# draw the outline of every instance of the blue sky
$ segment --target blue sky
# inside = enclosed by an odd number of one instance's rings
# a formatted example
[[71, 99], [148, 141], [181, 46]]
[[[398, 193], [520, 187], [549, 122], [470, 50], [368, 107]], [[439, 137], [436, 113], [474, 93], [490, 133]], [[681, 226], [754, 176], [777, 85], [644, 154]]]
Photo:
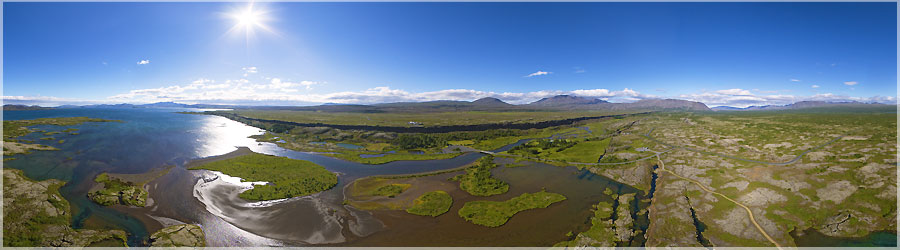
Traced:
[[240, 24], [240, 14], [248, 11], [248, 3], [3, 3], [3, 93], [5, 102], [53, 105], [65, 104], [173, 101], [187, 103], [307, 105], [327, 102], [370, 103], [399, 101], [472, 100], [490, 95], [512, 103], [525, 103], [556, 94], [592, 96], [616, 102], [627, 102], [649, 98], [677, 98], [704, 102], [710, 106], [726, 105], [737, 106], [789, 103], [802, 100], [853, 100], [895, 103], [897, 90], [897, 30], [896, 3], [255, 3], [250, 13], [256, 20]]

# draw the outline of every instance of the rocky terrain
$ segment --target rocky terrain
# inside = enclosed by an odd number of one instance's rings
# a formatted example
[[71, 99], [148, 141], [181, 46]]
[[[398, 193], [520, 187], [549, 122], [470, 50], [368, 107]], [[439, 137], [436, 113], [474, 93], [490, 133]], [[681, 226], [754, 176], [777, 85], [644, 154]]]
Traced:
[[4, 246], [40, 246], [63, 247], [77, 247], [90, 246], [96, 243], [116, 243], [120, 246], [125, 246], [126, 232], [119, 230], [100, 230], [72, 229], [69, 225], [71, 218], [69, 203], [58, 193], [58, 188], [64, 184], [62, 181], [52, 179], [41, 181], [34, 181], [27, 178], [23, 175], [21, 170], [3, 169], [3, 240]]
[[154, 233], [150, 237], [150, 247], [205, 247], [205, 236], [203, 231], [199, 226], [190, 224], [183, 224], [166, 227]]

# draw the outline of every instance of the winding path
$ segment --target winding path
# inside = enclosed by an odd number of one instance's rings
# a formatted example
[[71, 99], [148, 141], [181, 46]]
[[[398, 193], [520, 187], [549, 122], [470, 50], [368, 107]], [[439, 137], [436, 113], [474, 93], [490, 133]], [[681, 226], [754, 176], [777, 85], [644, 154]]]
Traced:
[[713, 191], [709, 188], [697, 181], [692, 179], [681, 176], [677, 174], [673, 171], [666, 169], [664, 164], [661, 160], [657, 155], [659, 166], [661, 170], [669, 173], [679, 178], [693, 183], [705, 191], [712, 194], [717, 195], [741, 207], [746, 211], [749, 216], [750, 220], [762, 235], [778, 249], [782, 249], [780, 245], [770, 237], [770, 236], [757, 222], [751, 209], [743, 204], [734, 200], [723, 194]]

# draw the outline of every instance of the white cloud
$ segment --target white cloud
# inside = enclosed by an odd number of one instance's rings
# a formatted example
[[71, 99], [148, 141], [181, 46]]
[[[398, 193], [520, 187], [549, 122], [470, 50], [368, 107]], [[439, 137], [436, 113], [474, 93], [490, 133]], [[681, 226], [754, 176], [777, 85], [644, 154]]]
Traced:
[[848, 82], [844, 82], [844, 84], [849, 86], [853, 86], [858, 84], [858, 82], [854, 81], [846, 81]]
[[148, 60], [144, 59], [146, 60], [141, 60], [138, 62], [136, 63], [139, 65], [145, 65], [150, 63], [150, 60]]
[[513, 104], [523, 104], [532, 102], [542, 98], [563, 94], [598, 98], [615, 102], [628, 102], [653, 98], [675, 98], [701, 102], [711, 107], [718, 106], [729, 106], [740, 107], [768, 105], [783, 105], [805, 100], [824, 101], [849, 101], [891, 103], [896, 103], [896, 98], [892, 96], [854, 97], [826, 93], [809, 96], [779, 95], [734, 95], [722, 93], [745, 94], [741, 91], [724, 90], [662, 97], [644, 94], [629, 88], [616, 91], [605, 89], [586, 89], [569, 91], [553, 90], [546, 90], [530, 92], [495, 92], [464, 89], [450, 89], [415, 93], [383, 86], [359, 91], [350, 91], [320, 94], [303, 93], [299, 91], [317, 83], [310, 81], [290, 82], [275, 79], [263, 84], [256, 84], [246, 79], [228, 80], [222, 83], [207, 79], [199, 79], [184, 85], [175, 85], [157, 88], [134, 90], [100, 100], [86, 100], [39, 96], [4, 96], [4, 102], [10, 104], [37, 104], [47, 106], [70, 104], [80, 105], [104, 103], [132, 103], [137, 104], [170, 101], [192, 104], [197, 103], [263, 105], [309, 105], [323, 103], [340, 103], [367, 104], [393, 102], [415, 102], [445, 100], [470, 101], [485, 97], [494, 97]]
[[725, 95], [729, 95], [748, 96], [753, 94], [750, 91], [736, 88], [732, 89], [721, 90], [715, 91], [715, 93]]
[[812, 85], [811, 88], [818, 88], [821, 86], [817, 85]]
[[[197, 103], [257, 105], [308, 105], [326, 103], [340, 103], [367, 104], [393, 102], [415, 102], [445, 100], [470, 101], [486, 97], [494, 97], [513, 104], [522, 104], [557, 95], [571, 95], [596, 98], [613, 102], [630, 102], [644, 99], [659, 98], [675, 98], [701, 102], [711, 107], [718, 106], [727, 106], [744, 107], [754, 105], [782, 105], [807, 100], [836, 101], [849, 101], [895, 103], [896, 97], [852, 97], [827, 93], [810, 96], [799, 96], [777, 93], [786, 91], [763, 91], [756, 89], [752, 91], [743, 89], [702, 90], [698, 93], [683, 94], [676, 96], [657, 96], [643, 93], [630, 88], [614, 90], [602, 88], [569, 90], [544, 90], [529, 92], [497, 92], [466, 89], [450, 89], [422, 92], [413, 92], [382, 86], [363, 90], [326, 93], [312, 92], [313, 87], [323, 83], [315, 81], [295, 81], [274, 77], [252, 79], [243, 78], [218, 81], [213, 79], [201, 78], [180, 84], [170, 84], [155, 88], [137, 89], [98, 100], [90, 100], [37, 96], [3, 96], [5, 102], [15, 104], [36, 104], [50, 106], [69, 104], [128, 103], [136, 104], [171, 101], [190, 104]], [[248, 67], [241, 69], [245, 72], [257, 71]], [[811, 87], [818, 88], [818, 84]]]
[[578, 74], [583, 73], [587, 72], [586, 71], [585, 69], [578, 67], [576, 67], [574, 73]]
[[251, 74], [259, 73], [257, 67], [253, 66], [250, 67], [242, 67], [242, 71], [244, 72], [243, 76], [246, 77]]
[[553, 72], [549, 72], [541, 71], [540, 70], [538, 71], [527, 75], [524, 77], [531, 77], [545, 75], [551, 74]]
[[790, 81], [795, 82], [799, 82], [802, 80], [796, 79], [790, 79]]

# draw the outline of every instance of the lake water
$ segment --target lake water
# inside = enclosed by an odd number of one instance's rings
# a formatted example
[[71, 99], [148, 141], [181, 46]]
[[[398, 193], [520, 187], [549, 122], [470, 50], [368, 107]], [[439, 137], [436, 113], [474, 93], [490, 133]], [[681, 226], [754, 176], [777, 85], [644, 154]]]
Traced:
[[[136, 218], [107, 207], [100, 206], [87, 199], [86, 195], [92, 184], [92, 178], [102, 172], [127, 173], [141, 173], [157, 167], [172, 165], [187, 159], [223, 154], [234, 150], [234, 146], [253, 145], [254, 141], [246, 136], [260, 133], [259, 130], [221, 117], [179, 114], [170, 109], [55, 109], [30, 111], [3, 111], [5, 120], [84, 116], [98, 118], [120, 120], [124, 122], [87, 123], [71, 127], [79, 129], [77, 136], [64, 133], [53, 135], [54, 140], [33, 140], [37, 143], [58, 147], [61, 151], [33, 151], [32, 155], [13, 155], [14, 160], [4, 162], [4, 166], [23, 170], [27, 177], [38, 180], [52, 178], [68, 181], [59, 191], [71, 203], [73, 210], [73, 227], [81, 228], [89, 218], [103, 226], [113, 225], [130, 233], [129, 245], [141, 245], [141, 240], [149, 236], [144, 225]], [[64, 128], [47, 125], [44, 129], [53, 128], [60, 131]], [[47, 137], [40, 133], [34, 133], [29, 137]], [[57, 142], [62, 139], [66, 140], [61, 145]]]
[[[543, 188], [566, 195], [570, 199], [557, 205], [520, 214], [499, 230], [486, 230], [454, 217], [458, 202], [449, 213], [437, 218], [425, 218], [407, 215], [400, 211], [373, 214], [342, 206], [344, 185], [364, 176], [387, 174], [407, 174], [454, 168], [470, 163], [483, 155], [471, 152], [452, 159], [424, 161], [401, 161], [380, 165], [366, 165], [332, 158], [322, 154], [299, 152], [284, 149], [270, 143], [258, 143], [247, 137], [264, 131], [217, 116], [177, 114], [178, 109], [87, 109], [83, 108], [27, 111], [3, 111], [4, 120], [83, 116], [119, 120], [124, 122], [88, 123], [77, 126], [79, 135], [55, 134], [53, 140], [39, 140], [46, 135], [35, 133], [25, 138], [62, 149], [58, 151], [33, 151], [32, 155], [13, 155], [14, 160], [4, 162], [4, 166], [23, 170], [26, 176], [38, 180], [52, 178], [68, 181], [59, 191], [72, 204], [73, 212], [72, 226], [76, 228], [121, 228], [129, 233], [128, 245], [140, 247], [159, 223], [147, 215], [169, 218], [183, 222], [200, 224], [205, 232], [209, 246], [265, 246], [306, 245], [310, 243], [337, 243], [343, 245], [375, 245], [390, 246], [413, 245], [467, 245], [516, 246], [552, 244], [564, 239], [567, 231], [579, 232], [589, 228], [590, 206], [600, 200], [609, 200], [601, 192], [608, 186], [620, 193], [637, 192], [632, 188], [586, 171], [545, 165], [494, 169], [497, 177], [511, 184], [510, 192], [490, 199], [505, 199], [523, 192], [533, 192]], [[238, 146], [248, 147], [257, 152], [311, 161], [339, 174], [339, 183], [335, 188], [310, 197], [297, 198], [271, 205], [258, 206], [234, 199], [238, 191], [227, 186], [207, 189], [202, 195], [194, 191], [210, 174], [206, 171], [187, 171], [183, 166], [192, 159], [220, 155], [233, 151]], [[86, 198], [94, 176], [102, 172], [123, 173], [141, 173], [166, 165], [177, 165], [168, 174], [151, 183], [150, 192], [155, 204], [146, 208], [103, 207], [95, 204]], [[638, 227], [645, 229], [645, 216], [636, 216]], [[528, 141], [525, 139], [495, 151], [503, 151]], [[219, 217], [210, 212], [210, 208], [222, 210]], [[384, 224], [404, 227], [384, 230]], [[47, 126], [41, 128], [50, 131], [64, 128]], [[873, 240], [884, 241], [885, 236], [878, 234]], [[633, 201], [635, 210], [646, 206]], [[643, 240], [630, 243], [639, 245]], [[420, 225], [436, 225], [424, 228]]]

